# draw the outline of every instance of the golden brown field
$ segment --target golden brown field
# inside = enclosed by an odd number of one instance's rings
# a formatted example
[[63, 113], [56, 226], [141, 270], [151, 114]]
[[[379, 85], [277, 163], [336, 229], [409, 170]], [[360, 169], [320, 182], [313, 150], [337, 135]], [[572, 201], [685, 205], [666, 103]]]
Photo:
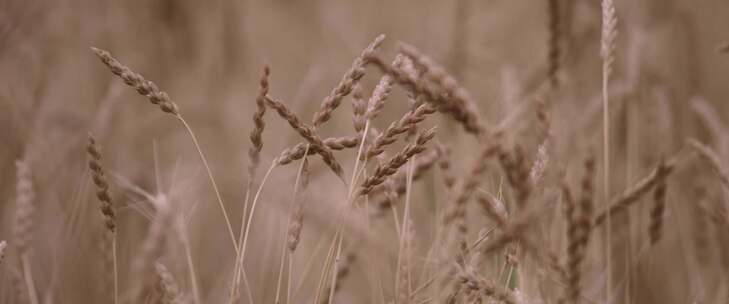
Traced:
[[0, 303], [227, 303], [515, 303], [727, 303], [729, 299], [729, 56], [729, 3], [723, 0], [370, 1], [176, 1], [0, 0], [0, 197]]

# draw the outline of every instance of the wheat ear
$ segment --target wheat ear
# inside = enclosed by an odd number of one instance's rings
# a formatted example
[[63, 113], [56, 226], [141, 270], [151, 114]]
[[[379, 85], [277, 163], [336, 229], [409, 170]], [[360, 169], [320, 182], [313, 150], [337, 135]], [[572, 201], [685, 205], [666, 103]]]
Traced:
[[406, 71], [399, 67], [392, 67], [376, 56], [370, 56], [367, 61], [376, 67], [383, 73], [392, 76], [394, 82], [403, 87], [414, 95], [422, 95], [428, 103], [430, 103], [440, 112], [448, 114], [455, 120], [462, 124], [465, 130], [481, 139], [486, 133], [486, 126], [475, 109], [468, 108], [457, 102], [442, 90], [435, 89], [430, 85], [421, 81]]
[[[378, 209], [375, 214], [377, 217], [383, 215], [386, 210], [394, 205], [402, 195], [406, 194], [407, 188], [407, 173], [401, 170], [395, 175], [391, 176], [381, 185], [377, 187], [371, 192], [371, 197], [375, 194], [382, 194], [380, 198], [375, 201], [374, 205], [378, 207]], [[436, 162], [440, 156], [437, 151], [430, 151], [429, 153], [425, 152], [420, 155], [414, 160], [414, 164], [412, 182], [419, 180]], [[384, 162], [387, 160], [382, 156], [385, 154], [382, 154], [377, 157]]]
[[476, 103], [466, 89], [451, 75], [440, 65], [413, 46], [402, 43], [399, 51], [410, 58], [416, 67], [420, 68], [423, 72], [423, 78], [428, 79], [437, 85], [443, 92], [448, 102], [439, 110], [451, 113], [455, 120], [462, 123], [467, 132], [473, 133], [477, 135], [482, 135], [486, 130], [485, 126], [481, 117]]
[[[286, 165], [296, 160], [302, 159], [306, 155], [318, 154], [319, 150], [315, 147], [312, 147], [309, 143], [303, 142], [286, 149], [280, 153], [276, 160], [277, 165]], [[355, 135], [351, 136], [333, 137], [327, 138], [322, 140], [324, 146], [331, 150], [341, 150], [359, 147], [361, 136]]]
[[524, 152], [520, 145], [516, 145], [513, 150], [513, 153], [508, 153], [502, 150], [499, 153], [499, 161], [507, 177], [507, 179], [510, 185], [516, 192], [516, 203], [520, 210], [522, 210], [526, 208], [532, 189], [532, 184], [529, 176], [530, 172], [530, 168], [525, 158]]
[[0, 264], [1, 266], [4, 261], [5, 257], [5, 252], [7, 247], [7, 243], [5, 240], [1, 240], [3, 241], [0, 241]]
[[17, 181], [16, 188], [16, 210], [15, 217], [14, 236], [17, 252], [20, 259], [23, 272], [23, 276], [31, 304], [38, 304], [39, 302], [32, 274], [29, 253], [29, 249], [35, 229], [35, 214], [36, 208], [34, 200], [35, 195], [31, 173], [30, 160], [26, 158], [16, 162]]
[[663, 219], [666, 206], [666, 198], [667, 184], [664, 177], [659, 181], [655, 187], [653, 194], [653, 201], [654, 203], [650, 213], [649, 233], [649, 237], [651, 244], [655, 244], [661, 239], [662, 235]]
[[343, 176], [343, 169], [334, 156], [331, 151], [324, 143], [320, 137], [315, 132], [314, 128], [304, 123], [281, 102], [267, 96], [265, 99], [268, 106], [277, 111], [280, 117], [287, 121], [292, 128], [311, 145], [311, 149], [314, 149], [322, 158], [322, 159], [338, 177], [344, 181]]
[[675, 161], [666, 161], [661, 163], [648, 175], [636, 183], [622, 194], [611, 201], [610, 205], [597, 214], [594, 219], [594, 226], [598, 226], [606, 222], [607, 217], [623, 211], [636, 202], [657, 185], [662, 180], [666, 178], [673, 170], [675, 166]]
[[368, 177], [362, 184], [358, 193], [358, 195], [367, 195], [375, 186], [380, 184], [385, 181], [386, 178], [396, 173], [398, 169], [408, 161], [412, 157], [424, 151], [426, 149], [425, 144], [435, 136], [435, 128], [432, 128], [419, 133], [414, 143], [409, 144], [404, 150], [397, 154], [391, 159], [387, 163], [379, 165], [372, 176]]
[[580, 295], [581, 266], [585, 256], [592, 228], [591, 221], [593, 209], [594, 191], [594, 179], [595, 163], [592, 158], [588, 158], [585, 163], [585, 174], [581, 182], [581, 196], [577, 205], [567, 184], [563, 184], [562, 189], [563, 198], [566, 204], [565, 213], [565, 217], [567, 221], [567, 237], [568, 241], [567, 250], [567, 256], [566, 275], [567, 285], [566, 300], [570, 303], [578, 303]]
[[87, 150], [88, 158], [88, 166], [90, 170], [97, 190], [96, 195], [100, 203], [99, 209], [104, 220], [105, 228], [103, 235], [104, 242], [103, 247], [105, 273], [107, 274], [107, 289], [113, 291], [113, 303], [118, 303], [118, 276], [116, 254], [117, 256], [116, 243], [116, 218], [112, 199], [109, 192], [109, 185], [106, 178], [104, 169], [101, 163], [101, 159], [102, 155], [94, 137], [89, 132], [88, 139]]
[[249, 181], [253, 180], [255, 176], [255, 173], [260, 163], [260, 153], [263, 147], [262, 134], [265, 128], [265, 122], [263, 118], [266, 111], [265, 97], [268, 93], [269, 89], [269, 82], [270, 68], [267, 66], [263, 66], [262, 73], [260, 80], [259, 94], [256, 98], [256, 109], [253, 115], [252, 120], [254, 124], [254, 128], [251, 132], [249, 137], [252, 145], [249, 149], [248, 154], [249, 158], [248, 177]]
[[560, 26], [560, 9], [558, 0], [547, 0], [548, 24], [548, 45], [547, 68], [547, 76], [553, 89], [556, 88], [559, 84], [557, 76], [559, 69], [561, 52], [560, 47], [561, 30]]
[[434, 113], [435, 109], [429, 104], [423, 104], [414, 111], [407, 112], [401, 119], [390, 124], [387, 129], [376, 137], [372, 145], [368, 148], [367, 152], [362, 155], [361, 159], [364, 160], [376, 156], [384, 151], [385, 147], [391, 144], [397, 140], [397, 136], [406, 132], [416, 125], [421, 122], [430, 114]]
[[345, 74], [338, 85], [336, 86], [324, 100], [321, 105], [319, 110], [314, 115], [312, 122], [314, 129], [330, 119], [332, 113], [340, 104], [343, 98], [348, 95], [359, 81], [364, 75], [365, 58], [372, 56], [384, 39], [386, 35], [379, 35], [362, 52], [354, 61], [350, 69]]
[[181, 304], [186, 303], [185, 299], [182, 294], [179, 286], [175, 280], [172, 274], [162, 262], [158, 261], [154, 264], [155, 270], [160, 282], [160, 288], [162, 292], [162, 304]]
[[514, 296], [509, 290], [501, 288], [495, 283], [478, 276], [473, 269], [461, 269], [459, 277], [461, 283], [467, 290], [476, 292], [495, 299], [506, 304], [515, 304], [516, 303]]
[[[367, 102], [367, 107], [365, 115], [364, 115], [366, 119], [371, 120], [375, 118], [379, 113], [382, 109], [386, 100], [390, 95], [392, 86], [394, 83], [392, 76], [386, 74], [380, 78], [378, 83], [373, 91], [371, 96]], [[394, 67], [399, 65], [404, 61], [404, 57], [398, 54], [392, 64]]]

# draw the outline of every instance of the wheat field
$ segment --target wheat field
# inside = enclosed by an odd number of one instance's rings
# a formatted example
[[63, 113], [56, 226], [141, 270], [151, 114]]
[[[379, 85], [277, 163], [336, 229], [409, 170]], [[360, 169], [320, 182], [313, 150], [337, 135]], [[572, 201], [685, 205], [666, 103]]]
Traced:
[[4, 0], [0, 2], [0, 197], [0, 303], [163, 303], [167, 304], [240, 303], [385, 303], [406, 304], [439, 303], [727, 303], [729, 299], [729, 104], [729, 4], [724, 0], [622, 0], [290, 1], [189, 1]]

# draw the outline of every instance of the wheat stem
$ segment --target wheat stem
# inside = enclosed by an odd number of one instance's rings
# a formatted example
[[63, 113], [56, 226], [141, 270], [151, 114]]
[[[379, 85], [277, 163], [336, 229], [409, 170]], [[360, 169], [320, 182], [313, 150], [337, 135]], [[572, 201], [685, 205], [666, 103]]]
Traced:
[[116, 234], [113, 234], [112, 243], [113, 270], [114, 298], [114, 304], [118, 304], [119, 302], [119, 294], [118, 273], [118, 269], [117, 246], [117, 239]]
[[177, 118], [183, 125], [190, 136], [201, 160], [205, 168], [210, 181], [216, 196], [218, 202], [224, 217], [229, 234], [234, 248], [236, 252], [238, 252], [236, 240], [228, 214], [226, 210], [216, 182], [206, 159], [198, 142], [197, 138], [189, 125], [186, 121], [181, 115], [177, 114]]
[[240, 273], [244, 272], [244, 261], [247, 247], [252, 220], [260, 195], [265, 184], [270, 174], [276, 166], [275, 161], [269, 168], [263, 178], [255, 195], [252, 203], [251, 208], [246, 225], [245, 233], [237, 259], [240, 266], [238, 268], [234, 276], [234, 281], [236, 286], [238, 285], [240, 278]]
[[23, 269], [26, 287], [27, 287], [31, 304], [39, 304], [37, 293], [32, 275], [32, 271], [30, 262], [27, 251], [21, 257], [21, 261]]

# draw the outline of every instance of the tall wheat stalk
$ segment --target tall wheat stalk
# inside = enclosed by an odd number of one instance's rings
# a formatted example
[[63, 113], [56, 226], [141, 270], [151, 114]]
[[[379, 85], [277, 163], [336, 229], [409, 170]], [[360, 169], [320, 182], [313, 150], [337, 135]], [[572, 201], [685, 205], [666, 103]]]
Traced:
[[[609, 91], [608, 93], [609, 80], [615, 59], [614, 51], [615, 53], [617, 30], [617, 19], [613, 0], [602, 0], [602, 34], [600, 55], [602, 59], [602, 88], [603, 110], [603, 134], [604, 198], [604, 203], [609, 205], [610, 199], [610, 161], [609, 102]], [[610, 213], [608, 213], [606, 231], [606, 302], [610, 303], [611, 281], [611, 224]]]

